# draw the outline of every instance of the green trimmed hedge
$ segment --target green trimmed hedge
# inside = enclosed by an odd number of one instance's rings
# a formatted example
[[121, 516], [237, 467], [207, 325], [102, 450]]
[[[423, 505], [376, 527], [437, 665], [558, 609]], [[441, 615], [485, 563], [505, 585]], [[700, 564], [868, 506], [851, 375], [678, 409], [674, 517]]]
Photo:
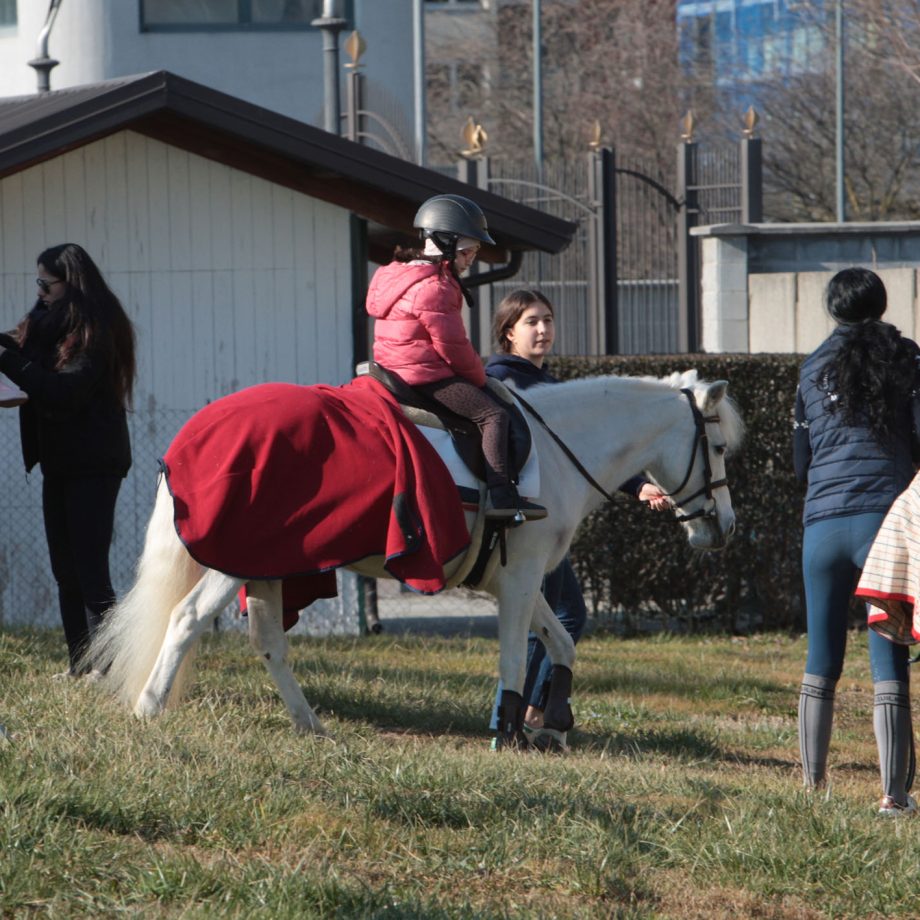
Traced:
[[800, 563], [804, 488], [795, 479], [792, 462], [792, 411], [801, 355], [664, 355], [553, 359], [549, 368], [560, 379], [606, 374], [663, 376], [694, 367], [702, 380], [729, 380], [729, 393], [741, 412], [747, 431], [743, 447], [727, 460], [727, 474], [737, 521], [736, 535], [726, 551], [705, 554], [692, 550], [672, 514], [655, 512], [625, 495], [588, 517], [577, 534], [570, 553], [590, 607], [599, 624], [629, 634], [651, 629], [690, 631], [746, 632], [755, 629], [804, 629], [804, 599]]

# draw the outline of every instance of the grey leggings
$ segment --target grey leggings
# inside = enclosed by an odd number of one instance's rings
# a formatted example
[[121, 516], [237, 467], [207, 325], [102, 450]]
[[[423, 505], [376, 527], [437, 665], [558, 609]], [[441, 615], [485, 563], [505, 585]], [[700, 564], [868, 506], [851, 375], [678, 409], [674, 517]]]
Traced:
[[508, 462], [509, 417], [505, 409], [482, 388], [463, 378], [455, 376], [429, 384], [420, 385], [416, 388], [458, 415], [473, 421], [479, 429], [482, 437], [482, 445], [486, 468], [486, 481], [488, 486], [509, 484]]

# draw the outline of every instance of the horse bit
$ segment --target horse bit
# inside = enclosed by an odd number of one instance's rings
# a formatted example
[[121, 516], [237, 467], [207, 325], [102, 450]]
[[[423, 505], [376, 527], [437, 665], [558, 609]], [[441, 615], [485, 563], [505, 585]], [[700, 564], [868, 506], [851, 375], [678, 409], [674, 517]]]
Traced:
[[[705, 428], [706, 423], [721, 421], [717, 415], [704, 417], [696, 404], [692, 391], [687, 388], [681, 388], [680, 392], [686, 396], [692, 412], [695, 426], [695, 435], [687, 471], [681, 484], [672, 492], [664, 493], [666, 497], [673, 498], [685, 488], [691, 476], [695, 465], [698, 446], [702, 446], [704, 482], [704, 486], [682, 501], [688, 502], [704, 493], [708, 501], [713, 499], [713, 489], [728, 486], [727, 479], [713, 480], [709, 452], [709, 440]], [[614, 497], [596, 481], [571, 450], [551, 428], [540, 415], [518, 392], [514, 392], [514, 397], [542, 426], [566, 455], [583, 477], [608, 501], [614, 501]], [[702, 507], [689, 514], [677, 514], [676, 520], [682, 523], [701, 517], [716, 517], [717, 511], [714, 505], [708, 509]], [[680, 505], [675, 502], [676, 509], [680, 510]]]

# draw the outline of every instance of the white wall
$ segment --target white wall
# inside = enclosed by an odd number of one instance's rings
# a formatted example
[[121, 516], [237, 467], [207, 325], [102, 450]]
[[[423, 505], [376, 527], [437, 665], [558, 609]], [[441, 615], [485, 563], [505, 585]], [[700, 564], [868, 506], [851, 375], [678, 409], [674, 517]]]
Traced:
[[98, 263], [137, 325], [139, 352], [138, 405], [190, 410], [238, 388], [267, 380], [342, 383], [350, 376], [352, 350], [349, 212], [132, 132], [121, 132], [0, 181], [0, 329], [12, 326], [34, 301], [35, 257], [47, 246], [66, 241], [80, 242]]
[[[322, 34], [316, 30], [264, 32], [140, 32], [140, 0], [64, 0], [52, 31], [48, 52], [61, 63], [51, 71], [51, 88], [56, 89], [157, 70], [167, 70], [237, 97], [312, 124], [323, 126], [323, 69]], [[404, 108], [404, 123], [412, 126], [412, 0], [355, 0], [355, 23], [369, 46], [362, 60], [369, 81]], [[36, 57], [37, 40], [48, 9], [45, 0], [19, 0], [18, 9], [19, 23], [15, 29], [0, 29], [0, 96], [25, 95], [36, 92], [36, 73], [26, 62]], [[340, 51], [342, 66], [349, 58]], [[340, 32], [340, 47], [348, 33]]]
[[[80, 242], [95, 259], [137, 326], [139, 377], [130, 421], [134, 464], [119, 498], [112, 562], [116, 590], [121, 594], [130, 582], [155, 490], [157, 462], [188, 415], [205, 403], [241, 387], [270, 380], [341, 383], [351, 378], [352, 350], [349, 212], [132, 132], [123, 132], [0, 180], [0, 329], [11, 329], [35, 300], [35, 257], [47, 246], [66, 241]], [[39, 471], [27, 478], [23, 472], [15, 411], [0, 409], [0, 622], [57, 625], [57, 613], [41, 523]]]

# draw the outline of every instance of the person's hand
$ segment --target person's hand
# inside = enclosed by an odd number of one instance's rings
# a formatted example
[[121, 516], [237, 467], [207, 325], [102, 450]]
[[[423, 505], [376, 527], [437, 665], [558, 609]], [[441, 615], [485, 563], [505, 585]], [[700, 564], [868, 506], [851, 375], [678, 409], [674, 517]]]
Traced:
[[648, 482], [643, 485], [640, 489], [638, 495], [639, 500], [647, 503], [652, 510], [659, 511], [663, 511], [669, 509], [671, 505], [670, 499], [662, 492], [660, 488], [652, 483]]

